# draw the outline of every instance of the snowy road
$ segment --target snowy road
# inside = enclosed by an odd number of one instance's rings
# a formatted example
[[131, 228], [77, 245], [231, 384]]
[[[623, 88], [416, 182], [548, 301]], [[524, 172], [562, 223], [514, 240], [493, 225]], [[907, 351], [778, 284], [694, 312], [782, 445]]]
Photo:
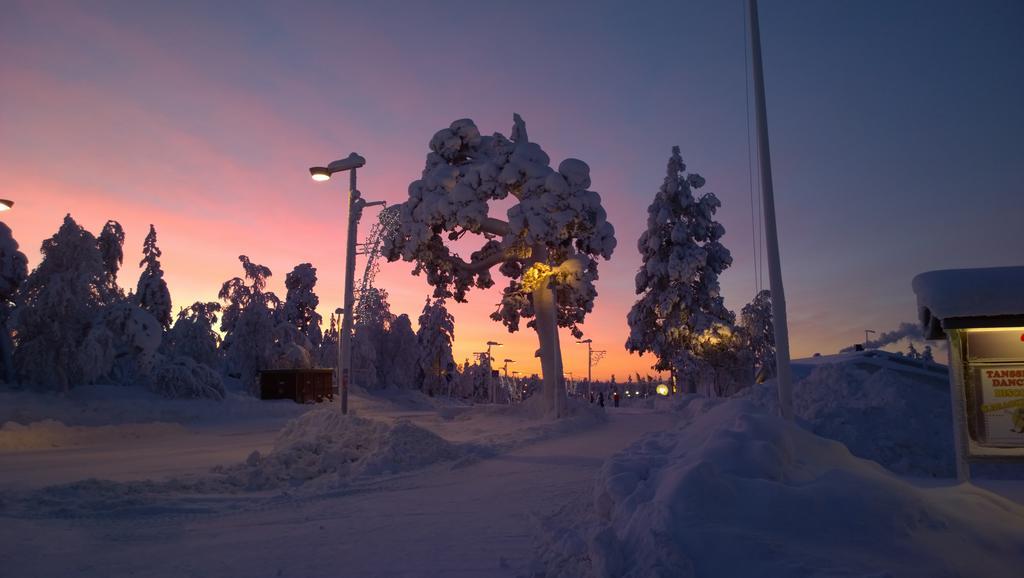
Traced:
[[442, 466], [414, 472], [341, 495], [279, 501], [251, 511], [185, 516], [155, 516], [112, 519], [0, 519], [0, 560], [18, 576], [515, 576], [524, 573], [532, 554], [537, 518], [581, 499], [589, 499], [595, 473], [605, 459], [645, 433], [669, 427], [670, 415], [639, 410], [611, 410], [609, 423], [593, 429], [548, 440], [454, 470]]

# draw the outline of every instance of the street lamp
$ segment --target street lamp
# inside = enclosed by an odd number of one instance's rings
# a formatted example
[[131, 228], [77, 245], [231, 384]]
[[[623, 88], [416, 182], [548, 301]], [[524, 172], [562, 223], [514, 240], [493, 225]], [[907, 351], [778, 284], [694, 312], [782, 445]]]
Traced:
[[866, 329], [864, 330], [865, 334], [864, 349], [867, 350], [868, 348], [869, 338], [869, 334], [876, 334], [878, 333], [874, 330]]
[[584, 340], [578, 340], [577, 344], [586, 344], [588, 352], [588, 364], [587, 393], [588, 398], [592, 392], [592, 364], [593, 360], [592, 343], [592, 339], [589, 338]]
[[0, 212], [9, 210], [13, 208], [14, 202], [10, 200], [4, 199], [0, 199]]
[[343, 319], [339, 337], [339, 393], [342, 414], [348, 414], [348, 392], [351, 370], [351, 335], [354, 306], [353, 283], [358, 222], [365, 206], [371, 204], [362, 199], [357, 187], [357, 169], [365, 165], [366, 159], [353, 152], [346, 158], [334, 161], [325, 166], [315, 166], [308, 169], [314, 181], [327, 181], [336, 172], [350, 171], [346, 258], [344, 277]]
[[487, 347], [487, 372], [486, 376], [491, 403], [496, 403], [496, 388], [491, 375], [491, 362], [493, 358], [491, 352], [492, 347], [499, 347], [503, 345], [495, 341], [489, 341], [486, 343]]

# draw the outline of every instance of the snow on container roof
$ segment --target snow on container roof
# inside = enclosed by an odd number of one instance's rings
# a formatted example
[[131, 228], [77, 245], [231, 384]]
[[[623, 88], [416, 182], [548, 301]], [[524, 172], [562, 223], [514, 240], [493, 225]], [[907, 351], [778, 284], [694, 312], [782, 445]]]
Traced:
[[913, 290], [917, 296], [919, 317], [924, 329], [925, 337], [929, 339], [945, 338], [944, 329], [975, 327], [997, 327], [1024, 326], [1024, 267], [1011, 267], [938, 270], [919, 274], [912, 281]]

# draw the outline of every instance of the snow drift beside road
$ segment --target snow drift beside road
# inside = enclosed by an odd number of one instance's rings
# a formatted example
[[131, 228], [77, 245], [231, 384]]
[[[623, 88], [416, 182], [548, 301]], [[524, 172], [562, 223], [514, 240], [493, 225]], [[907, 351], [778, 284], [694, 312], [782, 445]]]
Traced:
[[[793, 409], [798, 421], [815, 434], [842, 442], [854, 455], [876, 461], [897, 473], [930, 477], [951, 477], [954, 473], [953, 450], [948, 386], [925, 379], [917, 379], [885, 369], [870, 373], [849, 362], [816, 366], [805, 379], [797, 381], [793, 388]], [[746, 398], [773, 413], [777, 411], [777, 389], [774, 380], [745, 390], [738, 397]]]
[[547, 574], [569, 574], [589, 570], [600, 576], [905, 576], [927, 577], [969, 575], [996, 577], [1019, 576], [1024, 552], [1024, 507], [974, 486], [922, 489], [911, 485], [876, 464], [853, 456], [842, 444], [816, 436], [741, 399], [719, 403], [690, 397], [682, 415], [692, 422], [675, 431], [650, 435], [605, 462], [593, 492], [598, 525], [583, 539], [558, 539], [554, 545], [575, 545], [575, 549], [543, 552]]

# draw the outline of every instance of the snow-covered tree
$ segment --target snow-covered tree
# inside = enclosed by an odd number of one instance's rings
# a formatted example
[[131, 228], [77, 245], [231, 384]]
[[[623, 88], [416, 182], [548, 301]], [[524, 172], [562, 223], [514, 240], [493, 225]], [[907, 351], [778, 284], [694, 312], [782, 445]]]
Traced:
[[688, 382], [702, 382], [710, 396], [726, 397], [753, 383], [753, 357], [748, 345], [749, 338], [742, 331], [726, 323], [714, 323], [710, 329], [702, 333], [692, 345], [692, 356], [700, 362], [694, 366], [696, 370], [688, 375]]
[[68, 214], [58, 232], [41, 245], [42, 261], [22, 285], [16, 300], [17, 313], [15, 324], [18, 346], [14, 354], [15, 368], [21, 382], [65, 391], [74, 385], [89, 383], [108, 372], [113, 356], [108, 340], [104, 339], [102, 331], [95, 331], [93, 322], [101, 307], [106, 271], [94, 236], [76, 223]]
[[447, 392], [449, 382], [453, 377], [450, 373], [450, 369], [454, 364], [452, 349], [454, 338], [454, 317], [448, 312], [443, 299], [432, 300], [427, 298], [424, 308], [418, 320], [419, 328], [416, 334], [420, 356], [419, 363], [422, 387], [429, 395]]
[[97, 239], [97, 244], [104, 266], [104, 285], [105, 299], [106, 303], [112, 303], [123, 298], [123, 292], [117, 282], [117, 274], [123, 262], [123, 247], [125, 236], [123, 228], [117, 221], [108, 220]]
[[157, 352], [161, 344], [163, 329], [158, 321], [151, 314], [135, 304], [125, 301], [120, 301], [102, 307], [97, 314], [91, 329], [94, 339], [102, 340], [105, 349], [112, 357], [106, 364], [110, 368], [102, 377], [105, 382], [127, 385], [133, 385], [149, 383]]
[[929, 363], [934, 363], [934, 359], [932, 349], [930, 345], [926, 345], [923, 350], [921, 357], [922, 360]]
[[[458, 120], [433, 136], [422, 177], [410, 184], [408, 200], [403, 204], [397, 233], [385, 241], [384, 254], [391, 260], [403, 259], [415, 263], [414, 274], [426, 273], [427, 281], [435, 288], [434, 296], [464, 302], [471, 286], [485, 289], [494, 285], [491, 269], [496, 266], [509, 281], [497, 311], [491, 317], [504, 323], [510, 332], [518, 330], [522, 317], [537, 331], [544, 378], [545, 405], [550, 415], [564, 415], [565, 395], [558, 327], [568, 327], [575, 336], [583, 335], [577, 326], [593, 308], [598, 257], [609, 259], [615, 246], [614, 228], [608, 222], [598, 194], [590, 190], [590, 169], [582, 160], [566, 159], [554, 170], [546, 153], [528, 138], [525, 123], [516, 114], [510, 139], [499, 133], [483, 137], [471, 119]], [[481, 236], [484, 244], [466, 259], [447, 245], [469, 234]], [[489, 203], [506, 199], [510, 194], [516, 199], [503, 220], [490, 216]]]
[[11, 229], [5, 224], [0, 221], [0, 362], [3, 368], [0, 374], [6, 383], [12, 383], [15, 379], [13, 357], [14, 345], [11, 338], [11, 314], [14, 308], [16, 294], [27, 276], [27, 257], [19, 250], [19, 246], [13, 237]]
[[[700, 363], [693, 353], [700, 339], [717, 324], [731, 325], [734, 316], [725, 308], [720, 292], [718, 275], [733, 262], [730, 254], [720, 241], [726, 229], [713, 219], [721, 201], [712, 193], [694, 195], [706, 182], [699, 174], [687, 173], [678, 147], [673, 147], [664, 181], [648, 210], [647, 228], [639, 238], [638, 247], [643, 263], [636, 276], [636, 293], [641, 296], [628, 314], [630, 333], [626, 346], [629, 351], [640, 354], [651, 352], [657, 357], [654, 369], [672, 371], [676, 377], [696, 371]], [[693, 379], [685, 380], [687, 391], [693, 391]]]
[[912, 342], [908, 344], [906, 355], [908, 358], [916, 360], [921, 359], [921, 355], [913, 343]]
[[775, 347], [771, 297], [769, 290], [762, 290], [755, 297], [752, 302], [744, 306], [740, 315], [740, 325], [745, 332], [756, 367], [757, 382], [762, 382], [773, 377], [775, 373]]
[[390, 361], [385, 351], [388, 332], [395, 317], [391, 312], [387, 292], [382, 289], [370, 287], [366, 294], [360, 296], [360, 315], [355, 319], [352, 344], [352, 365], [355, 383], [368, 389], [373, 389], [388, 385], [383, 380], [386, 366]]
[[225, 396], [225, 388], [220, 375], [206, 364], [198, 363], [190, 357], [184, 356], [166, 356], [161, 359], [154, 370], [152, 389], [159, 394], [172, 399], [204, 399], [223, 400]]
[[221, 330], [226, 333], [222, 345], [225, 356], [226, 369], [229, 376], [238, 378], [243, 387], [250, 390], [256, 387], [256, 377], [259, 370], [273, 368], [278, 354], [276, 350], [275, 331], [278, 324], [277, 311], [281, 302], [272, 292], [266, 291], [266, 281], [272, 274], [269, 268], [252, 262], [243, 254], [239, 258], [245, 273], [245, 280], [235, 277], [224, 283], [219, 293], [219, 298], [226, 303], [221, 320]]
[[138, 282], [135, 297], [137, 304], [156, 318], [163, 328], [169, 328], [172, 320], [171, 315], [172, 307], [170, 294], [166, 283], [159, 259], [163, 252], [158, 248], [155, 227], [150, 224], [150, 230], [144, 241], [143, 250], [143, 258], [138, 265], [144, 268]]
[[381, 357], [388, 362], [379, 364], [381, 383], [388, 387], [409, 388], [420, 388], [420, 384], [417, 380], [419, 369], [420, 352], [416, 334], [413, 330], [410, 318], [405, 314], [400, 314], [391, 323], [385, 339]]
[[161, 348], [162, 353], [170, 357], [187, 357], [200, 364], [216, 369], [220, 364], [219, 347], [222, 339], [214, 329], [221, 306], [215, 302], [195, 302], [190, 306], [179, 311], [173, 327], [165, 334]]
[[322, 337], [320, 325], [322, 317], [316, 312], [316, 308], [319, 304], [319, 299], [314, 290], [317, 281], [316, 270], [310, 263], [305, 263], [296, 266], [291, 272], [286, 275], [285, 285], [287, 290], [283, 311], [286, 322], [293, 326], [309, 340], [313, 347], [319, 347]]
[[324, 332], [321, 343], [318, 349], [317, 366], [324, 368], [333, 368], [337, 370], [338, 364], [340, 328], [341, 322], [340, 315], [331, 312], [329, 322], [329, 326], [326, 332]]

